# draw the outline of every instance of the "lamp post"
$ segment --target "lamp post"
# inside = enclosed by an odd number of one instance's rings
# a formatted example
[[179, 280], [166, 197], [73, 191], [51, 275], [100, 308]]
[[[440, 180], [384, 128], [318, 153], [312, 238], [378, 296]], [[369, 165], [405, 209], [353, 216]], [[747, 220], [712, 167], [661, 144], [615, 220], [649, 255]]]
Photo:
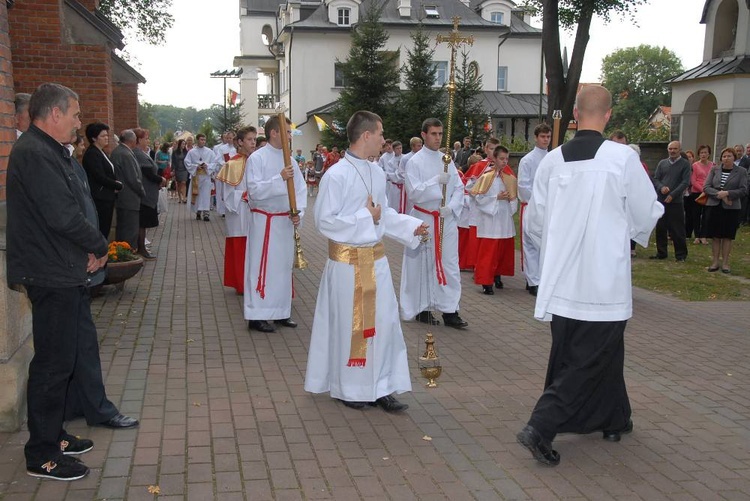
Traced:
[[239, 78], [243, 72], [242, 68], [237, 69], [227, 70], [222, 70], [216, 71], [210, 74], [210, 78], [222, 78], [224, 85], [223, 99], [224, 119], [225, 124], [227, 120], [227, 78]]

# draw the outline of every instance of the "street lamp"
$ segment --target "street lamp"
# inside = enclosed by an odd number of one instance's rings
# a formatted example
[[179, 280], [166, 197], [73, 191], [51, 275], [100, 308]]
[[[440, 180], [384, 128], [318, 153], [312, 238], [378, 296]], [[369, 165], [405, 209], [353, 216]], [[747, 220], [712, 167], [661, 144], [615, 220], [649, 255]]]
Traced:
[[242, 67], [237, 69], [227, 70], [222, 70], [216, 71], [210, 74], [210, 78], [222, 78], [224, 83], [224, 96], [223, 100], [224, 106], [224, 124], [227, 120], [227, 84], [226, 82], [227, 78], [239, 78], [243, 72]]

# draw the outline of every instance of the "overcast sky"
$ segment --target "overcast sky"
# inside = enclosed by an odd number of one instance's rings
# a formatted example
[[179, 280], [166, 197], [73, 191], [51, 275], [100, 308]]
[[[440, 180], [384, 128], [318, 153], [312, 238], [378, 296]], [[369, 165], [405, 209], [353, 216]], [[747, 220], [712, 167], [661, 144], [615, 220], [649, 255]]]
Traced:
[[[166, 45], [157, 47], [131, 41], [127, 46], [135, 67], [147, 79], [147, 83], [140, 86], [141, 100], [154, 104], [170, 104], [182, 107], [192, 106], [201, 109], [223, 101], [223, 80], [209, 78], [211, 72], [232, 68], [233, 58], [239, 54], [239, 0], [174, 0], [175, 23], [166, 36]], [[705, 0], [651, 0], [649, 5], [643, 6], [638, 11], [636, 27], [630, 19], [615, 19], [607, 25], [597, 19], [593, 22], [581, 81], [592, 82], [600, 80], [601, 59], [616, 49], [646, 44], [667, 47], [680, 57], [686, 69], [696, 66], [702, 61], [702, 56], [705, 27], [699, 23]], [[574, 34], [566, 34], [563, 42], [571, 53]], [[228, 86], [239, 92], [238, 79], [228, 79]], [[542, 27], [538, 19], [533, 25]]]

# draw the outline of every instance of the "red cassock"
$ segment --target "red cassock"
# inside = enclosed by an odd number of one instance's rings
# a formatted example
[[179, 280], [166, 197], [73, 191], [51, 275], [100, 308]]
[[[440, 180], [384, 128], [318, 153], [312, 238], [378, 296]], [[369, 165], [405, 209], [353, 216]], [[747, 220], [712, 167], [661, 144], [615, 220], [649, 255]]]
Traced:
[[[478, 249], [478, 243], [476, 229], [476, 225], [470, 225], [469, 228], [459, 228], [459, 268], [463, 270], [471, 269], [475, 268]], [[461, 179], [464, 185], [470, 180], [479, 177], [490, 163], [487, 158], [471, 165]]]

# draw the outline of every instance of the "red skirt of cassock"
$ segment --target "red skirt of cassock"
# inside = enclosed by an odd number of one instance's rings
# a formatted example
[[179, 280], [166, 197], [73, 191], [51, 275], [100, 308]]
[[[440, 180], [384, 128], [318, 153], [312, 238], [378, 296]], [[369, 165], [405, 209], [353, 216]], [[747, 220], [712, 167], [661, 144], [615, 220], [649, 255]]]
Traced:
[[481, 285], [492, 285], [495, 276], [514, 276], [514, 263], [515, 253], [514, 237], [502, 239], [478, 238], [478, 250], [476, 256], [476, 261], [474, 275], [474, 283]]
[[227, 237], [225, 247], [224, 274], [224, 285], [233, 288], [240, 294], [244, 294], [244, 280], [245, 282], [244, 272], [246, 248], [247, 237], [242, 236], [240, 237]]
[[459, 269], [463, 270], [475, 268], [478, 248], [477, 234], [477, 230], [476, 226], [471, 226], [467, 229], [459, 228]]

